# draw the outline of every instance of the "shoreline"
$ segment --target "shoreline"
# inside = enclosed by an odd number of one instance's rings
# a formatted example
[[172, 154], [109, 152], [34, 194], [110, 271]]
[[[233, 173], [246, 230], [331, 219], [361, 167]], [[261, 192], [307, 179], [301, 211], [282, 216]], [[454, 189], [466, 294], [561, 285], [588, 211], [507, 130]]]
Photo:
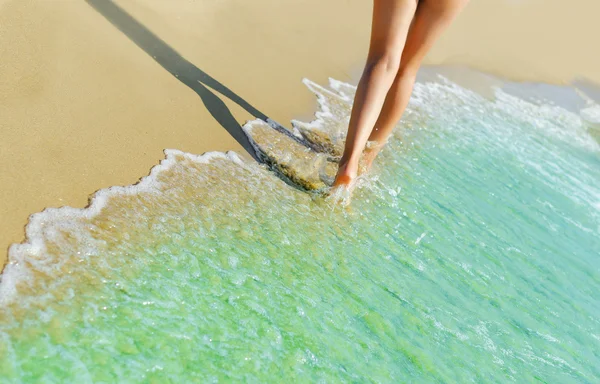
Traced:
[[[0, 208], [0, 267], [6, 263], [8, 245], [22, 242], [29, 215], [47, 208], [61, 206], [86, 207], [93, 192], [115, 185], [130, 185], [145, 176], [163, 157], [163, 149], [172, 148], [198, 155], [208, 152], [233, 150], [246, 157], [243, 147], [234, 137], [235, 127], [263, 113], [289, 128], [292, 119], [314, 114], [315, 99], [305, 90], [301, 80], [304, 76], [322, 84], [329, 77], [356, 83], [367, 47], [369, 24], [364, 21], [371, 4], [338, 0], [323, 4], [316, 0], [305, 0], [279, 6], [265, 0], [250, 5], [240, 0], [229, 0], [219, 5], [180, 4], [173, 6], [154, 0], [117, 0], [118, 6], [182, 57], [174, 65], [172, 53], [161, 62], [138, 44], [87, 3], [61, 3], [50, 6], [35, 0], [5, 0], [0, 3], [0, 54], [7, 58], [0, 66], [0, 124], [3, 140], [0, 149], [4, 170], [0, 177], [6, 193]], [[592, 51], [593, 39], [600, 31], [589, 22], [600, 6], [592, 0], [577, 0], [568, 7], [558, 0], [521, 2], [473, 1], [427, 57], [424, 65], [465, 66], [512, 81], [566, 85], [582, 77], [592, 84], [600, 84], [600, 54]], [[572, 20], [560, 30], [556, 23], [575, 8], [584, 20]], [[528, 35], [523, 32], [535, 22], [538, 30]], [[532, 19], [544, 5], [544, 20]], [[503, 25], [510, 17], [515, 17], [509, 31]], [[346, 18], [335, 17], [342, 10]], [[259, 39], [249, 36], [250, 29]], [[176, 75], [192, 76], [183, 80]]]
[[[99, 206], [103, 205], [99, 201], [104, 201], [110, 195], [127, 194], [131, 191], [144, 190], [148, 183], [152, 183], [155, 175], [165, 168], [169, 167], [175, 155], [194, 158], [203, 161], [214, 157], [223, 158], [231, 158], [235, 162], [244, 160], [253, 161], [243, 150], [235, 151], [228, 150], [222, 151], [208, 151], [198, 154], [186, 152], [176, 149], [164, 148], [163, 153], [163, 158], [149, 168], [148, 172], [131, 184], [110, 186], [95, 191], [87, 196], [88, 202], [85, 206], [77, 207], [66, 205], [59, 207], [51, 207], [51, 209], [62, 208], [68, 209], [59, 215], [68, 216], [87, 217], [90, 213], [93, 217], [99, 213]], [[537, 82], [521, 82], [503, 78], [461, 65], [457, 66], [445, 66], [425, 65], [420, 73], [421, 81], [427, 81], [439, 74], [460, 85], [475, 92], [487, 97], [493, 97], [493, 88], [508, 84], [515, 85], [541, 85], [556, 86], [552, 84]], [[16, 242], [9, 245], [7, 250], [14, 246], [28, 246], [30, 238], [25, 235], [25, 228], [32, 226], [32, 233], [37, 238], [40, 234], [40, 216], [32, 221], [32, 217], [45, 211], [31, 213], [27, 219], [27, 223], [24, 227], [22, 242]], [[542, 91], [531, 95], [524, 94], [521, 96], [542, 97], [549, 94]], [[596, 103], [600, 103], [600, 87], [593, 89], [599, 93], [594, 94]], [[3, 273], [8, 261], [7, 256], [0, 269], [0, 275]], [[308, 121], [314, 119], [314, 111]], [[573, 94], [582, 101], [585, 100], [577, 95]], [[243, 124], [251, 123], [252, 119]], [[556, 104], [561, 106], [560, 102]], [[289, 122], [286, 126], [290, 126]]]

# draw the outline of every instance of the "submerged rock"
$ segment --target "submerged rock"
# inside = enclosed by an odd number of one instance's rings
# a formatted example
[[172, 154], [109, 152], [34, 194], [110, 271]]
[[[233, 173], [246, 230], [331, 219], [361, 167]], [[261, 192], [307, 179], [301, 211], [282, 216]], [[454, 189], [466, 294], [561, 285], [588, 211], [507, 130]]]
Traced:
[[318, 152], [311, 148], [300, 139], [295, 139], [292, 133], [278, 131], [262, 120], [255, 120], [244, 125], [243, 129], [249, 138], [259, 158], [267, 164], [275, 171], [293, 183], [306, 190], [313, 191], [324, 191], [332, 184], [337, 170], [337, 162], [328, 154]]
[[330, 154], [335, 157], [340, 158], [343, 152], [343, 147], [338, 141], [334, 142], [329, 134], [322, 130], [311, 127], [307, 127], [305, 123], [293, 121], [293, 126], [302, 136], [302, 137], [308, 141], [310, 146], [316, 151]]
[[325, 191], [333, 182], [344, 148], [350, 113], [355, 87], [330, 79], [330, 90], [307, 79], [303, 79], [304, 84], [317, 95], [319, 104], [313, 120], [309, 122], [292, 120], [293, 132], [270, 120], [264, 121], [258, 120], [247, 123], [243, 128], [259, 157], [262, 161], [266, 163], [276, 172], [303, 189], [311, 191]]

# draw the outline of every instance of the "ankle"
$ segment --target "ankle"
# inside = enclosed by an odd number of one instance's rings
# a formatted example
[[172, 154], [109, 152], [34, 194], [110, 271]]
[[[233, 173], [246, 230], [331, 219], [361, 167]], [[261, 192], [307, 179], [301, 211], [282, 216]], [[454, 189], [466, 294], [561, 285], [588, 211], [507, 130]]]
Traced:
[[338, 172], [338, 175], [344, 174], [345, 175], [349, 175], [354, 178], [357, 174], [359, 166], [359, 161], [355, 159], [342, 159], [339, 164]]
[[361, 155], [360, 153], [358, 154], [347, 155], [345, 154], [343, 155], [339, 162], [340, 166], [349, 166], [351, 167], [358, 164], [360, 160]]
[[372, 138], [370, 137], [367, 142], [365, 146], [365, 151], [378, 151], [382, 149], [387, 143], [387, 137], [383, 138]]

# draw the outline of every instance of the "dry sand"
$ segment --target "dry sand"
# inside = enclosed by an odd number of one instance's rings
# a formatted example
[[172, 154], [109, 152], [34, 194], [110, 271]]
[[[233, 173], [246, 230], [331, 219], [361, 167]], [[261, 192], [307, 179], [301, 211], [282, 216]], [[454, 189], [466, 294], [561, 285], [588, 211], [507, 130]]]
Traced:
[[[163, 148], [175, 148], [194, 153], [233, 149], [243, 154], [244, 150], [234, 137], [239, 137], [239, 123], [264, 114], [288, 126], [289, 120], [313, 114], [314, 98], [300, 81], [303, 76], [322, 83], [329, 77], [355, 82], [362, 65], [368, 42], [371, 2], [366, 0], [170, 0], [116, 0], [125, 14], [106, 0], [94, 0], [97, 10], [87, 2], [72, 0], [0, 0], [0, 183], [3, 192], [0, 207], [0, 265], [11, 242], [21, 242], [28, 215], [48, 207], [86, 205], [89, 194], [103, 187], [132, 184], [163, 158]], [[600, 84], [600, 53], [594, 49], [600, 28], [594, 19], [600, 12], [598, 0], [474, 0], [426, 59], [429, 64], [463, 64], [519, 80], [531, 80], [564, 83], [581, 76]]]

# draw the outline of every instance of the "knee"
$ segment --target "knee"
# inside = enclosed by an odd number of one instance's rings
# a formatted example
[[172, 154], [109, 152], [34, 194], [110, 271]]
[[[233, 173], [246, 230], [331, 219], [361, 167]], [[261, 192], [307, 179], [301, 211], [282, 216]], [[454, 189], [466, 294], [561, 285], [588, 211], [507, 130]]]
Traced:
[[395, 75], [398, 71], [400, 67], [400, 63], [401, 53], [389, 52], [368, 59], [366, 67], [366, 71], [370, 73], [375, 72], [379, 72], [390, 75]]
[[420, 65], [412, 63], [408, 63], [406, 64], [401, 64], [399, 67], [398, 73], [398, 77], [405, 81], [410, 81], [414, 82], [416, 78]]

